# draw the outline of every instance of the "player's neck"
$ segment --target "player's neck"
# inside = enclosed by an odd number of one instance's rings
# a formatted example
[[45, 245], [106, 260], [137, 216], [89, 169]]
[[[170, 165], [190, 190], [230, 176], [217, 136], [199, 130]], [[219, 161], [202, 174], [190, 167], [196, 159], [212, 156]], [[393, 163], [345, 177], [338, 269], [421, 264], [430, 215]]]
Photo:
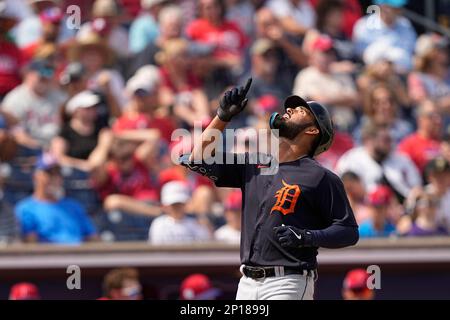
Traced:
[[294, 161], [308, 154], [308, 150], [304, 146], [304, 144], [298, 143], [288, 140], [284, 138], [280, 138], [279, 149], [279, 163], [282, 163]]

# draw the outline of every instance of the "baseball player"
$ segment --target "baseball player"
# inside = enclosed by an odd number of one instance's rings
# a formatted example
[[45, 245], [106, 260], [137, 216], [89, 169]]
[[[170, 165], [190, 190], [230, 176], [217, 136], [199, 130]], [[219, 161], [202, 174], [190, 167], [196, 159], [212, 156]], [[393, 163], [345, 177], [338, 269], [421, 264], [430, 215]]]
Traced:
[[248, 101], [246, 97], [251, 85], [251, 78], [244, 87], [234, 88], [226, 92], [221, 99], [216, 116], [203, 133], [201, 141], [196, 141], [191, 154], [183, 155], [180, 160], [181, 164], [212, 179], [218, 187], [240, 188], [243, 194], [241, 250], [241, 271], [243, 275], [238, 286], [237, 300], [294, 300], [313, 299], [314, 283], [317, 278], [317, 257], [319, 247], [330, 248], [341, 248], [356, 244], [359, 238], [358, 227], [341, 181], [337, 176], [316, 162], [314, 157], [328, 150], [332, 142], [334, 133], [330, 116], [326, 108], [315, 102], [308, 102], [297, 96], [288, 97], [284, 104], [285, 111], [283, 115], [273, 114], [270, 119], [270, 128], [279, 130], [279, 157], [268, 155], [272, 161], [277, 161], [277, 170], [271, 175], [261, 174], [265, 166], [248, 161], [249, 154], [245, 155], [245, 163], [237, 162], [237, 154], [232, 155], [236, 161], [232, 164], [226, 164], [227, 154], [218, 154], [225, 160], [221, 163], [210, 164], [202, 158], [202, 151], [207, 147], [211, 149], [216, 147], [208, 137], [214, 129], [223, 131], [231, 119], [244, 109]]

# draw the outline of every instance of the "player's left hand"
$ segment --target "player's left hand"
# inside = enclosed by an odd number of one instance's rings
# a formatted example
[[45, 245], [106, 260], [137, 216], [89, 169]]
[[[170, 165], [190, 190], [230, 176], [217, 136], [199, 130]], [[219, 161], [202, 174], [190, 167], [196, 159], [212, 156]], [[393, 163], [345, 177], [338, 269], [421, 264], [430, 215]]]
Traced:
[[311, 245], [311, 241], [312, 235], [310, 231], [305, 230], [297, 228], [292, 226], [287, 226], [283, 225], [274, 229], [275, 234], [281, 246], [285, 248], [297, 248], [306, 247]]

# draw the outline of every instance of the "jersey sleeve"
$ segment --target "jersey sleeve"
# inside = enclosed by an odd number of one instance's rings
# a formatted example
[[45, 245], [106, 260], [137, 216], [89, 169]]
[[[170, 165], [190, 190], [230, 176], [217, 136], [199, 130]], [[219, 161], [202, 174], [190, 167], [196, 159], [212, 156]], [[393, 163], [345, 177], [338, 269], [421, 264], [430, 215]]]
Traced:
[[241, 188], [245, 183], [245, 168], [248, 161], [248, 154], [222, 153], [217, 153], [215, 157], [201, 162], [193, 162], [189, 161], [190, 154], [183, 155], [180, 159], [180, 164], [195, 172], [207, 177], [214, 182], [217, 187]]
[[314, 246], [328, 248], [340, 248], [356, 244], [359, 238], [358, 226], [344, 188], [342, 181], [334, 174], [327, 172], [317, 188], [318, 208], [319, 213], [329, 226], [322, 230], [317, 230], [311, 231], [313, 235], [313, 242]]

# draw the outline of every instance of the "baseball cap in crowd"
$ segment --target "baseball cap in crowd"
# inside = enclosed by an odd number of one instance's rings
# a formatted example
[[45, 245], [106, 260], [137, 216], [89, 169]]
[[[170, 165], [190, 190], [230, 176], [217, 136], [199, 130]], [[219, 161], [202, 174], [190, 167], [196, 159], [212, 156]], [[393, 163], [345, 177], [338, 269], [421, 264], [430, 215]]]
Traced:
[[9, 300], [36, 300], [40, 299], [40, 295], [38, 289], [34, 284], [25, 282], [21, 282], [23, 283], [18, 283], [13, 286], [10, 291]]
[[219, 289], [213, 287], [209, 279], [206, 275], [202, 274], [193, 274], [184, 279], [181, 285], [180, 292], [180, 298], [183, 300], [213, 300], [220, 296], [221, 292]]
[[375, 0], [374, 3], [376, 5], [385, 5], [396, 8], [400, 8], [403, 7], [408, 4], [409, 1], [407, 0]]
[[390, 188], [386, 186], [382, 185], [378, 185], [373, 191], [369, 193], [368, 198], [368, 204], [376, 207], [385, 206], [389, 204], [393, 196], [393, 194]]
[[150, 65], [146, 65], [137, 70], [135, 74], [128, 81], [126, 87], [126, 91], [131, 95], [144, 96], [151, 93], [155, 92], [160, 82], [159, 70], [157, 67]]
[[346, 276], [343, 283], [343, 288], [349, 290], [357, 291], [367, 289], [367, 281], [369, 276], [366, 270], [362, 269], [354, 269], [350, 271], [349, 271]]
[[43, 60], [32, 60], [28, 65], [26, 69], [29, 71], [33, 71], [38, 72], [40, 76], [44, 78], [49, 79], [53, 78], [55, 71], [54, 67], [47, 61]]
[[59, 168], [59, 165], [56, 158], [52, 155], [49, 153], [42, 153], [40, 157], [38, 158], [35, 166], [35, 170], [44, 171], [48, 171], [55, 168]]
[[425, 175], [428, 179], [431, 174], [439, 174], [447, 172], [450, 172], [450, 163], [443, 157], [438, 157], [426, 163], [425, 171]]
[[161, 193], [161, 205], [168, 206], [179, 203], [186, 203], [190, 198], [190, 192], [188, 187], [185, 183], [178, 181], [167, 182], [162, 188]]
[[57, 7], [51, 7], [42, 11], [39, 15], [40, 20], [44, 23], [52, 23], [56, 24], [61, 22], [64, 16], [64, 15], [61, 9]]
[[256, 113], [261, 114], [271, 114], [276, 111], [279, 107], [280, 106], [280, 102], [278, 98], [277, 97], [273, 95], [268, 94], [262, 96], [257, 99], [255, 105], [255, 109]]
[[311, 49], [314, 51], [327, 52], [334, 50], [334, 43], [332, 38], [328, 36], [324, 35], [320, 35], [313, 41], [311, 45]]
[[416, 56], [423, 57], [430, 53], [434, 48], [443, 49], [447, 49], [449, 46], [449, 39], [440, 35], [436, 34], [428, 33], [429, 34], [424, 34], [420, 36], [417, 40], [415, 50]]
[[85, 69], [83, 65], [81, 63], [77, 62], [73, 62], [73, 63], [68, 64], [64, 69], [60, 75], [60, 84], [64, 86], [81, 79], [85, 73]]
[[83, 108], [87, 108], [92, 107], [100, 103], [100, 97], [96, 94], [91, 91], [87, 90], [86, 90], [77, 94], [69, 100], [66, 106], [66, 113], [68, 114], [72, 114], [78, 109]]
[[242, 192], [239, 190], [235, 190], [237, 191], [232, 191], [227, 197], [225, 203], [225, 209], [228, 210], [241, 210], [242, 208]]
[[251, 55], [262, 55], [264, 54], [275, 47], [275, 43], [271, 40], [266, 38], [260, 38], [255, 41], [251, 47], [250, 50]]

